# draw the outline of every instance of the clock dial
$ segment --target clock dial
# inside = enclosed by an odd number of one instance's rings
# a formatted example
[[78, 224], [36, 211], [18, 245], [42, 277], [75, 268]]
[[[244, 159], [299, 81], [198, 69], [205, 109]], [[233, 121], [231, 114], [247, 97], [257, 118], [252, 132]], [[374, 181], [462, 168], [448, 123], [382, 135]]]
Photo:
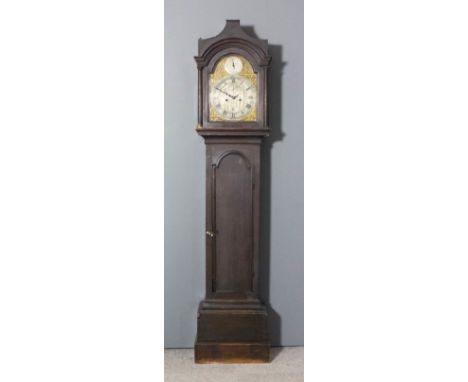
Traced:
[[225, 70], [230, 74], [236, 74], [240, 72], [242, 70], [243, 66], [242, 61], [239, 57], [235, 56], [230, 56], [226, 58], [224, 65]]
[[226, 77], [217, 83], [212, 90], [210, 102], [212, 108], [216, 110], [217, 114], [225, 120], [232, 121], [236, 121], [241, 120], [250, 113], [252, 112], [256, 105], [256, 89], [253, 83], [248, 79], [238, 75], [235, 75]]
[[219, 60], [210, 76], [209, 103], [209, 121], [256, 121], [257, 105], [257, 76], [248, 60], [240, 55], [228, 55]]

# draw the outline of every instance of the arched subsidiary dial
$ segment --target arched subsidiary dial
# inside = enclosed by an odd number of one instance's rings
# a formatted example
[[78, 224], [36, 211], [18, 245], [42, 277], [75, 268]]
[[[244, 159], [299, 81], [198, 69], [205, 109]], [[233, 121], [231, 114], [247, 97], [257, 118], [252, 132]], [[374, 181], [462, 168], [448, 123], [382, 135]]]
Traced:
[[257, 89], [256, 73], [254, 73], [251, 65], [246, 59], [239, 55], [229, 55], [222, 58], [217, 64], [214, 71], [210, 77], [210, 90], [209, 97], [210, 121], [256, 121]]
[[236, 56], [230, 56], [225, 59], [224, 64], [224, 69], [230, 74], [236, 74], [240, 72], [242, 70], [243, 66], [242, 60], [238, 57]]

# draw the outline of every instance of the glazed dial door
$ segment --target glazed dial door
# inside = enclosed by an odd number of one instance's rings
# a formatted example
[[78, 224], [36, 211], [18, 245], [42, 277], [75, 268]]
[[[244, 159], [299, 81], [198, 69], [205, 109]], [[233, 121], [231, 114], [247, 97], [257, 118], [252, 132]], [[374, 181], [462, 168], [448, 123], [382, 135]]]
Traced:
[[210, 76], [209, 103], [209, 117], [210, 121], [256, 121], [258, 91], [257, 90], [257, 76], [253, 69], [251, 64], [243, 57], [239, 55], [226, 55], [216, 65], [213, 72]]

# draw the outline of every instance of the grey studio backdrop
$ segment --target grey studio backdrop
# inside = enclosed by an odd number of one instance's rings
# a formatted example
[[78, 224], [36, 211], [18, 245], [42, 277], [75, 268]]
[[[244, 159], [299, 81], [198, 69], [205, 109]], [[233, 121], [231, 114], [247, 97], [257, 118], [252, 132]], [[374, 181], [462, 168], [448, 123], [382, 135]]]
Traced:
[[165, 46], [164, 53], [165, 75], [165, 123], [164, 136], [165, 158], [165, 270], [165, 298], [164, 302], [165, 348], [180, 348], [193, 347], [196, 334], [197, 305], [204, 296], [205, 278], [205, 148], [203, 139], [195, 132], [197, 120], [197, 71], [193, 56], [197, 55], [198, 38], [212, 37], [223, 29], [226, 19], [239, 19], [247, 32], [259, 38], [269, 40], [272, 65], [269, 75], [269, 117], [272, 133], [264, 142], [262, 157], [262, 182], [261, 295], [269, 308], [272, 345], [290, 346], [303, 345], [304, 320], [303, 299], [303, 262], [304, 258], [303, 231], [304, 186], [303, 181], [303, 90], [303, 0], [239, 0], [235, 1], [215, 0], [173, 0], [165, 2]]

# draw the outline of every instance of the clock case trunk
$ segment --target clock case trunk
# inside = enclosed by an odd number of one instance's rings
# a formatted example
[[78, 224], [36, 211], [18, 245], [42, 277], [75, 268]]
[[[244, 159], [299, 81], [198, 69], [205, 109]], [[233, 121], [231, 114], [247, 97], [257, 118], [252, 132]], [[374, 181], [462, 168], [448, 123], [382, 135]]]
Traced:
[[[199, 121], [197, 132], [205, 139], [206, 153], [206, 295], [199, 305], [197, 321], [197, 336], [195, 346], [195, 363], [221, 362], [226, 363], [243, 362], [270, 362], [270, 343], [268, 329], [268, 314], [265, 306], [259, 297], [260, 223], [261, 150], [263, 138], [270, 132], [266, 122], [266, 73], [270, 58], [267, 53], [267, 41], [248, 36], [241, 28], [238, 20], [228, 20], [224, 29], [217, 37], [199, 40], [199, 56], [195, 57], [199, 72]], [[208, 75], [219, 58], [232, 53], [241, 54], [248, 59], [257, 72], [258, 94], [258, 113], [256, 122], [208, 122]]]

